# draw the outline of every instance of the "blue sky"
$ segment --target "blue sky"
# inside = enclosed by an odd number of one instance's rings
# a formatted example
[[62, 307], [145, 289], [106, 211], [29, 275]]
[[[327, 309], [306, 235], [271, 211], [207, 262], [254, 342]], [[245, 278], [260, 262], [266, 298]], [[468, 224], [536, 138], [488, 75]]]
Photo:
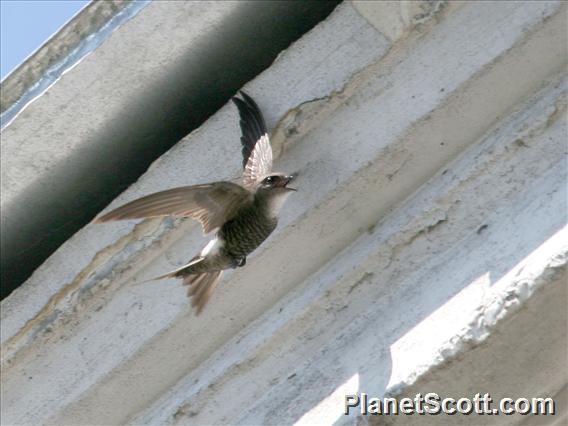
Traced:
[[4, 77], [40, 46], [72, 17], [90, 1], [88, 0], [0, 0], [0, 80]]

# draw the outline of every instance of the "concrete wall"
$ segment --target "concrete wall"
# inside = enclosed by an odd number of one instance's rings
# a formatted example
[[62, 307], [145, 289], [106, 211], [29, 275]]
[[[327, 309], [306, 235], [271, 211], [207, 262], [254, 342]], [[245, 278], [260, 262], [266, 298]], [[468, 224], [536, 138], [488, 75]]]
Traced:
[[[333, 14], [281, 54], [272, 65], [243, 88], [258, 101], [272, 130], [277, 170], [299, 171], [298, 191], [286, 204], [277, 232], [249, 258], [246, 266], [228, 274], [199, 318], [192, 313], [183, 288], [175, 281], [139, 284], [145, 280], [186, 262], [204, 243], [199, 226], [190, 220], [157, 219], [85, 226], [52, 255], [26, 283], [2, 302], [2, 414], [5, 424], [376, 424], [418, 421], [439, 424], [539, 424], [543, 418], [520, 416], [361, 417], [356, 410], [344, 417], [344, 395], [362, 392], [375, 396], [399, 396], [433, 392], [457, 398], [487, 392], [493, 397], [557, 397], [557, 416], [544, 422], [566, 421], [567, 349], [566, 110], [566, 4], [562, 2], [434, 2], [344, 2]], [[159, 158], [141, 178], [111, 203], [110, 208], [150, 192], [181, 185], [235, 177], [239, 174], [238, 118], [234, 106], [227, 104], [195, 131]]]

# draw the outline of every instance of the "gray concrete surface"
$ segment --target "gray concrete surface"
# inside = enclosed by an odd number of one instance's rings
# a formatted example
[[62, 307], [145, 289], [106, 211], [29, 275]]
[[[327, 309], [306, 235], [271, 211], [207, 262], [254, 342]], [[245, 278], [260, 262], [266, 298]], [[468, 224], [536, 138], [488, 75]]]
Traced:
[[[566, 354], [566, 266], [568, 253], [566, 219], [566, 3], [552, 2], [430, 2], [403, 9], [377, 3], [378, 10], [348, 2], [279, 56], [272, 65], [243, 88], [258, 100], [272, 129], [278, 169], [300, 171], [299, 190], [287, 203], [277, 232], [240, 268], [227, 276], [200, 317], [193, 315], [183, 289], [175, 280], [137, 285], [142, 281], [184, 263], [204, 242], [199, 226], [188, 220], [161, 219], [86, 226], [60, 247], [25, 284], [2, 302], [2, 417], [9, 423], [90, 424], [343, 424], [407, 423], [410, 418], [343, 416], [345, 394], [364, 392], [379, 397], [438, 391], [456, 397], [484, 391], [495, 397], [562, 396], [568, 380]], [[238, 119], [234, 106], [227, 104], [195, 131], [155, 161], [147, 172], [108, 207], [169, 187], [238, 176]], [[539, 417], [483, 416], [483, 424], [538, 424]], [[426, 424], [480, 424], [477, 416], [421, 417]], [[392, 14], [392, 20], [376, 19], [381, 14]], [[562, 422], [564, 414], [548, 420]]]

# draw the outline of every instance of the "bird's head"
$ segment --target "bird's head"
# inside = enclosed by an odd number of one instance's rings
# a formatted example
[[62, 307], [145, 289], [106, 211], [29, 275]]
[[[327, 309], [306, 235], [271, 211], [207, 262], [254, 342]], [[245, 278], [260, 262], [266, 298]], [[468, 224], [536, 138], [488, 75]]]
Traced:
[[293, 175], [286, 175], [282, 173], [272, 173], [262, 178], [260, 182], [258, 190], [269, 191], [279, 193], [283, 192], [287, 193], [291, 191], [296, 191], [296, 189], [286, 186], [296, 177]]
[[262, 178], [258, 185], [256, 192], [256, 198], [261, 202], [266, 202], [271, 211], [276, 215], [287, 198], [292, 192], [297, 190], [288, 186], [288, 184], [294, 180], [295, 176], [293, 175], [286, 175], [282, 173], [272, 173]]

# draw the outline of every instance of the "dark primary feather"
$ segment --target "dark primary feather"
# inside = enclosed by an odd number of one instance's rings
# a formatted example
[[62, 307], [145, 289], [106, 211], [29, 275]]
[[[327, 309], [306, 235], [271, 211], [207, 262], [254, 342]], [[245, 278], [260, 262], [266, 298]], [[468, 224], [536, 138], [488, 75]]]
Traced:
[[251, 191], [255, 191], [262, 178], [272, 170], [272, 151], [265, 123], [261, 112], [254, 100], [244, 92], [240, 92], [243, 99], [234, 97], [233, 100], [239, 111], [242, 136], [241, 136], [243, 160], [243, 171], [242, 182], [245, 187]]
[[243, 161], [243, 169], [246, 165], [250, 156], [254, 149], [257, 142], [263, 135], [267, 135], [267, 130], [265, 122], [261, 112], [258, 106], [252, 98], [242, 91], [240, 93], [243, 99], [233, 97], [232, 99], [239, 111], [240, 119], [240, 125], [242, 134], [241, 138]]

